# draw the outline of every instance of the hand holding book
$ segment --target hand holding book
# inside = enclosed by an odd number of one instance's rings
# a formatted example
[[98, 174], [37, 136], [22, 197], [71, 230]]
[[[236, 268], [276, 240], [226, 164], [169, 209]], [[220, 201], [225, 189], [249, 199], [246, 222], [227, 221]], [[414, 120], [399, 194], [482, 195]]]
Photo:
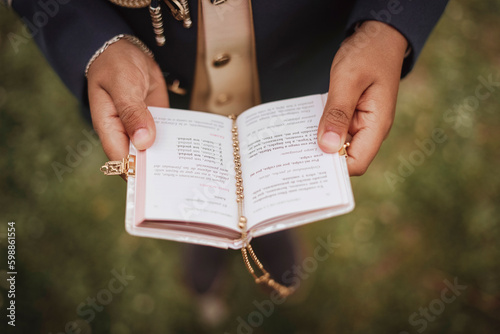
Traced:
[[343, 42], [333, 61], [330, 73], [330, 85], [328, 97], [318, 131], [318, 142], [321, 149], [325, 152], [332, 153], [337, 152], [346, 140], [348, 132], [352, 137], [349, 153], [348, 168], [351, 175], [361, 175], [365, 172], [377, 153], [383, 141], [387, 136], [393, 122], [400, 78], [404, 58], [410, 50], [406, 38], [396, 29], [385, 23], [374, 21], [366, 21], [356, 28], [354, 33]]
[[[387, 24], [375, 21], [366, 21], [355, 29], [354, 33], [344, 41], [334, 58], [330, 73], [330, 86], [328, 98], [318, 130], [319, 147], [325, 152], [332, 153], [338, 151], [350, 133], [353, 137], [348, 164], [351, 175], [360, 175], [364, 173], [375, 156], [383, 140], [387, 135], [392, 124], [403, 60], [406, 55], [408, 44], [403, 35]], [[168, 107], [169, 103], [165, 81], [157, 63], [127, 40], [122, 40], [108, 47], [90, 67], [88, 78], [88, 90], [91, 113], [94, 126], [100, 138], [105, 152], [110, 159], [115, 160], [123, 158], [126, 154], [129, 140], [136, 144], [139, 149], [149, 148], [154, 143], [156, 130], [146, 106]]]
[[[243, 255], [255, 257], [249, 243], [252, 238], [349, 212], [353, 209], [354, 204], [345, 157], [338, 154], [326, 154], [319, 149], [316, 140], [317, 127], [325, 102], [325, 95], [314, 95], [269, 103], [250, 108], [234, 119], [219, 115], [175, 109], [149, 108], [156, 123], [157, 137], [153, 146], [144, 151], [139, 151], [131, 144], [130, 153], [134, 160], [126, 169], [133, 174], [128, 179], [127, 192], [126, 229], [130, 234], [226, 248], [242, 249]], [[108, 164], [104, 172], [110, 170]]]
[[[227, 248], [240, 248], [252, 238], [347, 212], [354, 206], [345, 157], [338, 154], [326, 154], [319, 149], [316, 142], [317, 125], [325, 102], [324, 94], [273, 102], [254, 107], [244, 112], [235, 120], [220, 115], [173, 109], [150, 108], [157, 128], [157, 137], [154, 145], [146, 151], [137, 151], [132, 144], [129, 151], [135, 158], [135, 174], [128, 182], [126, 226], [130, 234], [161, 238]], [[247, 239], [242, 241], [238, 220], [241, 214], [238, 207], [240, 192], [244, 213], [247, 219]]]
[[121, 159], [127, 154], [129, 139], [140, 149], [147, 149], [152, 145], [155, 139], [155, 124], [146, 106], [151, 105], [162, 107], [169, 107], [169, 102], [166, 84], [161, 69], [155, 61], [136, 46], [126, 39], [122, 39], [107, 48], [89, 67], [88, 77], [88, 89], [89, 101], [93, 125], [100, 138], [104, 151], [111, 160]]

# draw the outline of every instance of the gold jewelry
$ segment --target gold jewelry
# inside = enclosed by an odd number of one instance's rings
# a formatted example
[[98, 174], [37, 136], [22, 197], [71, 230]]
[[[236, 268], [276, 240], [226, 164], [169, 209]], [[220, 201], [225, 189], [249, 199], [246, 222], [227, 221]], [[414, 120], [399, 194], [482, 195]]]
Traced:
[[[165, 43], [165, 40], [162, 15], [161, 10], [161, 6], [158, 0], [108, 0], [118, 6], [129, 8], [140, 8], [149, 7], [149, 11], [151, 16], [153, 29], [157, 45], [162, 47]], [[183, 21], [183, 26], [186, 28], [190, 28], [192, 24], [189, 7], [187, 0], [163, 0], [169, 8], [173, 17], [179, 21]]]
[[149, 6], [151, 2], [151, 0], [109, 0], [110, 2], [121, 7], [132, 8], [143, 8]]
[[177, 20], [179, 21], [183, 21], [183, 26], [186, 28], [190, 28], [192, 25], [192, 21], [190, 15], [189, 7], [187, 1], [188, 0], [164, 0], [164, 1], [169, 8], [170, 8], [172, 16]]
[[[239, 152], [238, 129], [235, 115], [229, 115], [229, 117], [233, 122], [232, 132], [233, 148], [234, 161], [235, 165], [236, 191], [236, 199], [238, 206], [238, 213], [239, 219], [238, 226], [241, 231], [241, 237], [243, 244], [241, 249], [243, 260], [247, 269], [254, 279], [256, 284], [259, 284], [270, 288], [274, 290], [282, 297], [287, 297], [294, 293], [296, 286], [292, 286], [288, 287], [279, 283], [273, 279], [257, 257], [251, 245], [247, 241], [247, 219], [244, 215], [243, 204], [244, 193], [243, 192], [243, 181], [241, 177], [241, 162]], [[260, 271], [260, 277], [256, 271], [256, 270]]]
[[141, 41], [137, 37], [130, 35], [124, 34], [120, 34], [105, 42], [103, 46], [95, 52], [87, 64], [84, 74], [86, 78], [87, 77], [89, 69], [92, 64], [108, 47], [122, 39], [126, 39], [127, 40], [136, 46], [149, 56], [154, 59], [154, 56], [151, 50]]
[[162, 15], [161, 11], [161, 7], [157, 0], [153, 0], [155, 1], [151, 1], [151, 3], [149, 7], [149, 11], [151, 16], [153, 28], [155, 35], [156, 42], [158, 46], [163, 46], [165, 43], [165, 39], [164, 32]]

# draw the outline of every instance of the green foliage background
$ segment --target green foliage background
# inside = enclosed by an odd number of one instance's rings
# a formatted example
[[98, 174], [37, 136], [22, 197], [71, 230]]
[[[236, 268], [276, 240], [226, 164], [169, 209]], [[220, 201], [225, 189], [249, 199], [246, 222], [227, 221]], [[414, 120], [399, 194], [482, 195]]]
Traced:
[[[431, 37], [414, 71], [402, 81], [395, 121], [391, 134], [366, 174], [352, 180], [357, 206], [354, 212], [345, 216], [298, 228], [306, 256], [311, 256], [318, 236], [329, 236], [341, 246], [301, 284], [301, 291], [273, 311], [253, 333], [420, 333], [497, 333], [500, 328], [500, 190], [500, 130], [500, 87], [496, 86], [489, 97], [475, 101], [476, 87], [489, 76], [500, 82], [500, 1], [459, 0], [451, 2]], [[121, 179], [101, 176], [98, 168], [106, 159], [99, 145], [91, 145], [87, 155], [59, 180], [53, 168], [53, 162], [65, 163], [68, 147], [76, 149], [91, 127], [79, 115], [77, 103], [50, 68], [32, 41], [14, 49], [8, 39], [8, 33], [21, 33], [21, 23], [12, 12], [0, 6], [0, 278], [1, 332], [12, 333], [5, 316], [8, 299], [6, 293], [7, 221], [15, 221], [17, 238], [16, 331], [24, 333], [71, 333], [71, 322], [76, 320], [80, 333], [237, 333], [239, 316], [246, 320], [256, 308], [252, 301], [268, 300], [268, 295], [255, 287], [236, 252], [232, 251], [223, 299], [227, 306], [227, 318], [218, 325], [210, 327], [201, 320], [195, 299], [183, 285], [181, 247], [178, 243], [128, 236], [123, 227], [125, 184]], [[79, 318], [76, 312], [78, 305], [108, 286], [113, 268], [136, 276], [89, 324]], [[447, 281], [455, 281], [468, 287], [426, 326], [410, 324], [409, 317], [423, 307], [436, 306]], [[433, 153], [418, 161], [419, 142], [429, 139], [438, 127], [446, 136], [444, 143], [437, 143]], [[402, 159], [421, 162], [409, 175], [390, 184], [386, 177], [397, 175]]]

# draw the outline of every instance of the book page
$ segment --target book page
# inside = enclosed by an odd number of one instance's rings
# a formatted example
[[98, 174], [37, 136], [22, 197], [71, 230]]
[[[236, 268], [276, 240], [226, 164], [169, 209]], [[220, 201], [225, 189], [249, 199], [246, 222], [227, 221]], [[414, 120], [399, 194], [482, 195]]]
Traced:
[[152, 147], [144, 152], [146, 161], [145, 166], [146, 172], [144, 214], [146, 220], [157, 221], [165, 220], [204, 223], [208, 223], [237, 230], [237, 211], [235, 191], [234, 168], [231, 132], [232, 122], [228, 117], [206, 113], [172, 109], [150, 108], [156, 125], [156, 140]]
[[348, 200], [345, 187], [345, 171], [342, 171], [339, 154], [324, 154], [317, 145], [317, 128], [324, 106], [321, 94], [305, 97], [269, 103], [248, 110], [238, 117], [238, 121], [245, 202], [245, 210], [250, 228], [261, 222], [281, 216], [333, 207], [345, 204]]

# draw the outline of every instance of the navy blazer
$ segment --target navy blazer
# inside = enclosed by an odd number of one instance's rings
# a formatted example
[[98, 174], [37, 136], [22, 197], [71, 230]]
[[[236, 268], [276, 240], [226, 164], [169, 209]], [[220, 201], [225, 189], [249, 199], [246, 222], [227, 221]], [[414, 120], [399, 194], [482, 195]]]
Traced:
[[[389, 23], [406, 37], [411, 47], [411, 52], [403, 64], [402, 76], [406, 75], [412, 68], [428, 36], [444, 10], [447, 0], [422, 1], [410, 0], [364, 0], [356, 1], [292, 0], [252, 0], [257, 56], [262, 102], [328, 91], [329, 73], [332, 60], [342, 40], [354, 31], [355, 24], [369, 19]], [[191, 29], [186, 29], [170, 15], [169, 9], [163, 4], [163, 11], [166, 45], [162, 47], [156, 46], [148, 8], [129, 9], [116, 6], [106, 0], [13, 0], [13, 8], [27, 25], [40, 49], [66, 85], [84, 104], [88, 103], [84, 70], [90, 58], [106, 41], [119, 34], [131, 34], [137, 36], [151, 48], [162, 70], [172, 78], [180, 80], [181, 86], [190, 89], [193, 82], [196, 47], [198, 0], [189, 0], [193, 23]], [[231, 7], [244, 0], [230, 0], [221, 6], [221, 15], [231, 15]]]

